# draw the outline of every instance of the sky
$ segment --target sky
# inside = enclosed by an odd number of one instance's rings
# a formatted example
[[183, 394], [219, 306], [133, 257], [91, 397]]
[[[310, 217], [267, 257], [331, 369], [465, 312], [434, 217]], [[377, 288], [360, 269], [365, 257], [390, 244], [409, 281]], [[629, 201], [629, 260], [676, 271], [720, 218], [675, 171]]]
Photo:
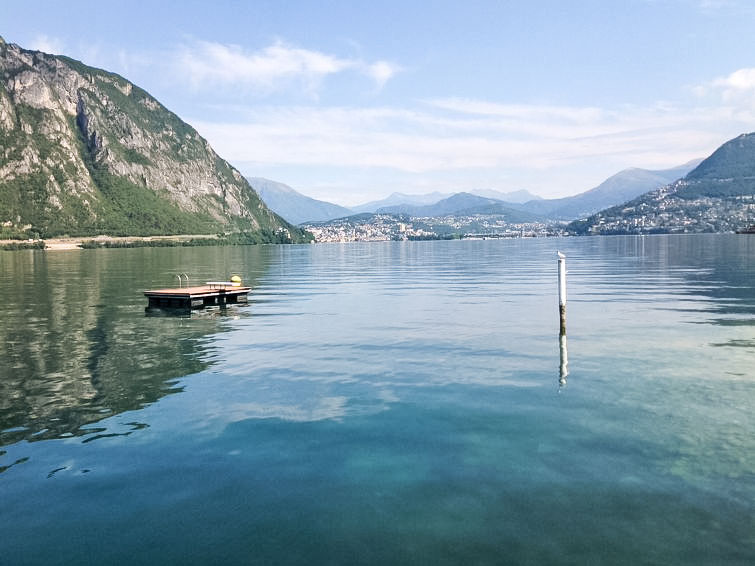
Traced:
[[710, 155], [722, 142], [755, 129], [755, 6], [750, 0], [450, 1], [375, 0], [247, 1], [37, 1], [29, 3], [3, 1], [0, 10], [0, 36], [25, 48], [68, 56], [121, 75], [141, 87], [198, 130], [221, 156], [246, 175], [280, 181], [308, 196], [347, 206], [384, 198], [394, 192], [414, 194], [491, 189], [506, 192], [524, 189], [547, 199], [583, 193], [625, 168], [665, 169]]

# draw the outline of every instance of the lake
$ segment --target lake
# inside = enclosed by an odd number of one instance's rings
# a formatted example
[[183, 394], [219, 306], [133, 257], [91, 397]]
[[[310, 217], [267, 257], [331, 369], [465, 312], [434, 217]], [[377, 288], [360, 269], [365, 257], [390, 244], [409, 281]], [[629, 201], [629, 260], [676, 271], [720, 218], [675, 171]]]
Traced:
[[[755, 237], [742, 235], [668, 236], [222, 247], [0, 252], [0, 563], [5, 564], [738, 564], [755, 564]], [[145, 311], [144, 289], [177, 286], [176, 275], [186, 272], [193, 284], [239, 275], [254, 288], [248, 304], [170, 315]], [[559, 338], [556, 249], [565, 252], [568, 271], [567, 337]]]

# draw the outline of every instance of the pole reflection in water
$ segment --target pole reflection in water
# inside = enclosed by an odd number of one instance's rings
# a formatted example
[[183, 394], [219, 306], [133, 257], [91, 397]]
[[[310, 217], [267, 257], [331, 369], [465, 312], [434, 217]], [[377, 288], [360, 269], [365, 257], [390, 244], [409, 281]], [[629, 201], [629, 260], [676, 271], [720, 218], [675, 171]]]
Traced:
[[568, 356], [567, 339], [565, 333], [560, 333], [559, 338], [560, 364], [559, 369], [559, 387], [563, 387], [567, 384], [568, 368]]

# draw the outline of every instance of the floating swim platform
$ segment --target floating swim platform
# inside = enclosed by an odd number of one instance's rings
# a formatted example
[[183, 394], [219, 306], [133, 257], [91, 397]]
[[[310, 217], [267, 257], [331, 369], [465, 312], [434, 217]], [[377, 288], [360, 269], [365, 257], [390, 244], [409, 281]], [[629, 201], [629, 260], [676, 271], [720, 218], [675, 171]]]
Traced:
[[144, 295], [149, 299], [149, 307], [165, 308], [193, 309], [230, 304], [243, 303], [247, 302], [251, 287], [242, 286], [238, 281], [210, 281], [204, 285], [198, 286], [161, 289], [144, 291]]

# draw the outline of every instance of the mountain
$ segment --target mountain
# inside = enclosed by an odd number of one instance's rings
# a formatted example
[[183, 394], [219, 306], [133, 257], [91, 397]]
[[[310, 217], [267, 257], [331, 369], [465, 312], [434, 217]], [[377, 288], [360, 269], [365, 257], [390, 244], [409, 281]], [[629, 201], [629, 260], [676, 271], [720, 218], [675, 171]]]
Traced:
[[506, 217], [509, 222], [529, 222], [543, 219], [539, 216], [530, 212], [513, 209], [510, 204], [495, 199], [487, 198], [468, 193], [458, 193], [431, 205], [417, 206], [405, 205], [381, 208], [376, 212], [386, 214], [405, 214], [415, 217], [439, 217], [451, 215], [469, 216], [474, 215], [498, 215]]
[[594, 188], [574, 196], [557, 199], [531, 201], [515, 208], [543, 215], [550, 219], [557, 220], [569, 220], [587, 216], [605, 208], [626, 202], [638, 196], [668, 184], [682, 177], [699, 164], [701, 160], [694, 160], [680, 166], [663, 170], [649, 170], [637, 168], [626, 169], [612, 176]]
[[755, 133], [742, 135], [724, 144], [683, 178], [623, 204], [599, 212], [582, 221], [573, 222], [568, 229], [578, 234], [666, 233], [671, 232], [724, 232], [744, 229], [755, 223]]
[[512, 203], [502, 202], [499, 201], [488, 205], [484, 205], [458, 211], [458, 216], [494, 216], [501, 217], [501, 220], [510, 223], [543, 223], [547, 219], [541, 215], [512, 207]]
[[189, 234], [244, 231], [258, 241], [298, 241], [306, 239], [306, 234], [280, 218], [267, 208], [239, 172], [218, 156], [196, 131], [143, 90], [118, 75], [85, 65], [72, 59], [23, 49], [0, 39], [0, 227], [0, 237], [112, 234], [116, 235]]
[[[527, 218], [545, 220], [570, 220], [587, 216], [605, 208], [623, 203], [638, 196], [668, 184], [682, 177], [699, 164], [701, 160], [695, 160], [680, 166], [663, 170], [649, 170], [637, 168], [626, 169], [612, 176], [596, 187], [580, 194], [558, 199], [543, 199], [523, 190], [506, 193], [483, 189], [460, 193], [446, 194], [436, 192], [422, 195], [410, 195], [399, 193], [394, 193], [385, 199], [364, 204], [353, 208], [357, 212], [399, 213], [420, 216], [433, 216], [432, 212], [438, 212], [440, 216], [464, 210], [475, 210], [486, 205], [484, 200], [470, 202], [470, 206], [464, 208], [450, 209], [460, 202], [473, 196], [494, 201], [486, 204], [499, 208], [503, 207], [510, 212], [521, 211]], [[458, 195], [467, 195], [456, 201], [444, 202]]]
[[490, 189], [475, 189], [467, 192], [475, 195], [484, 197], [491, 198], [509, 203], [521, 204], [532, 201], [543, 200], [538, 196], [533, 194], [526, 190], [519, 190], [505, 193]]
[[353, 214], [350, 209], [334, 204], [314, 199], [301, 194], [285, 184], [258, 177], [246, 178], [268, 207], [292, 224], [300, 224], [306, 222], [313, 222], [324, 221]]
[[405, 204], [392, 206], [382, 207], [377, 210], [378, 213], [390, 213], [394, 214], [399, 213], [420, 217], [431, 217], [442, 216], [457, 213], [463, 210], [468, 210], [480, 207], [485, 207], [499, 202], [498, 200], [477, 196], [469, 193], [461, 193], [454, 194], [432, 204], [422, 205], [413, 205]]
[[755, 187], [755, 133], [741, 135], [725, 143], [685, 177], [686, 185], [682, 191], [682, 196], [690, 198], [702, 195], [713, 197], [719, 197], [745, 194], [752, 195]]
[[370, 202], [351, 208], [355, 212], [376, 212], [380, 210], [391, 210], [398, 211], [409, 210], [413, 207], [432, 205], [455, 195], [462, 194], [474, 195], [511, 203], [523, 203], [541, 198], [525, 190], [521, 190], [505, 193], [490, 189], [480, 189], [459, 193], [444, 193], [436, 192], [414, 195], [395, 192], [385, 199]]
[[453, 193], [442, 193], [436, 192], [417, 195], [413, 195], [394, 192], [388, 197], [384, 199], [367, 203], [353, 207], [352, 210], [357, 213], [362, 213], [366, 212], [373, 213], [383, 208], [408, 205], [415, 206], [428, 205], [433, 204], [443, 199], [450, 197]]

